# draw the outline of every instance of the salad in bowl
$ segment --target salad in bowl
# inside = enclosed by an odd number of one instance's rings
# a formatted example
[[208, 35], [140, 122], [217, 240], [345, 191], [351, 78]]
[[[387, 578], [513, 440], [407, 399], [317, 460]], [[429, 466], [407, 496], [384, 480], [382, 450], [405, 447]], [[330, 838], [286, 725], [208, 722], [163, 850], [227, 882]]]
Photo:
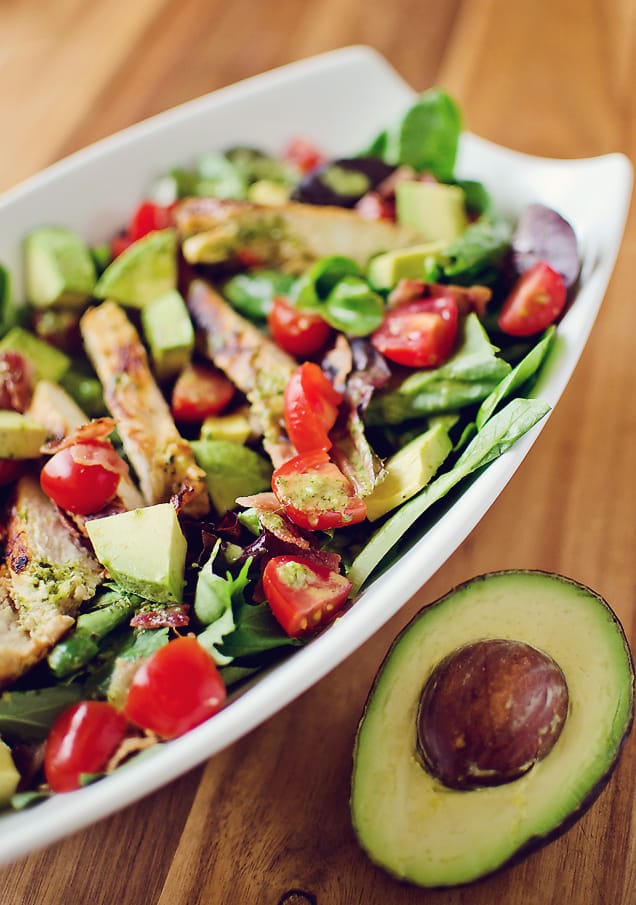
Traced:
[[441, 89], [411, 97], [403, 112], [347, 155], [333, 155], [314, 138], [290, 131], [276, 149], [236, 142], [152, 175], [118, 227], [101, 237], [50, 217], [23, 230], [20, 256], [25, 280], [15, 279], [15, 261], [1, 271], [0, 474], [4, 512], [0, 654], [0, 788], [4, 808], [13, 810], [122, 772], [171, 741], [211, 725], [241, 703], [240, 695], [340, 629], [382, 576], [488, 467], [546, 416], [552, 403], [538, 390], [568, 311], [576, 309], [584, 266], [579, 235], [565, 216], [542, 198], [505, 210], [483, 182], [457, 173], [463, 129], [457, 104]]

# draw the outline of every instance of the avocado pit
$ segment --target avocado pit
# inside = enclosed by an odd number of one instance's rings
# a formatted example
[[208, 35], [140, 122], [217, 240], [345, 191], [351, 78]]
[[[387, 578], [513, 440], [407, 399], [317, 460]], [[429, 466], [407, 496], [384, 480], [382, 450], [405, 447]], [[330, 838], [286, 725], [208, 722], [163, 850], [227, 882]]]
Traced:
[[418, 750], [427, 769], [447, 787], [464, 790], [507, 783], [523, 775], [552, 750], [563, 728], [568, 710], [568, 687], [563, 673], [555, 661], [541, 650], [522, 642], [505, 639], [484, 639], [465, 645], [444, 658], [433, 670], [421, 694], [417, 719]]

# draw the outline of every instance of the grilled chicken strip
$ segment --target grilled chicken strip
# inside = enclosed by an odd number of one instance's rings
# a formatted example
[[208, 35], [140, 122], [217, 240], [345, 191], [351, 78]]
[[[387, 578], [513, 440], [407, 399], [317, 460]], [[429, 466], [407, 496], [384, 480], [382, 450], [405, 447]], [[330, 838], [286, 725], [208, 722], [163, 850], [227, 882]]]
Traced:
[[64, 525], [55, 506], [41, 490], [35, 477], [26, 474], [18, 481], [6, 528], [5, 559], [0, 580], [0, 685], [7, 684], [45, 656], [51, 648], [72, 626], [81, 604], [94, 596], [97, 587], [103, 579], [102, 568], [93, 555]]
[[248, 252], [264, 265], [281, 268], [291, 273], [300, 273], [313, 261], [324, 256], [339, 255], [349, 257], [364, 266], [374, 254], [415, 244], [422, 241], [414, 231], [387, 220], [366, 220], [353, 211], [339, 207], [319, 206], [290, 202], [281, 206], [269, 207], [241, 201], [206, 198], [191, 198], [180, 203], [175, 212], [177, 227], [183, 238], [182, 248], [185, 259], [191, 263], [216, 264], [234, 259], [238, 253]]
[[209, 511], [209, 499], [204, 471], [197, 465], [190, 446], [180, 435], [175, 425], [169, 408], [151, 372], [145, 349], [136, 330], [120, 306], [110, 300], [92, 308], [83, 315], [80, 326], [87, 352], [103, 385], [106, 404], [116, 420], [125, 451], [138, 477], [142, 494], [147, 505], [165, 502], [176, 496], [180, 510], [198, 518]]
[[190, 286], [187, 303], [195, 325], [204, 334], [206, 354], [246, 396], [251, 405], [251, 414], [263, 437], [263, 445], [276, 467], [293, 456], [295, 451], [285, 432], [283, 418], [283, 395], [286, 384], [297, 367], [297, 362], [266, 337], [252, 324], [235, 311], [210, 285], [201, 280], [194, 280]]

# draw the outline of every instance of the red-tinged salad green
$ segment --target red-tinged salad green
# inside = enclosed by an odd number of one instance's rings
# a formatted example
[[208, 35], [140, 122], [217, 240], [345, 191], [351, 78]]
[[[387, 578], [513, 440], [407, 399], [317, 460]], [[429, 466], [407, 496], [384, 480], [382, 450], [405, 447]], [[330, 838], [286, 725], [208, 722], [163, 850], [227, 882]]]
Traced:
[[4, 533], [0, 613], [0, 800], [4, 807], [21, 807], [42, 796], [90, 783], [142, 752], [191, 730], [224, 707], [228, 691], [331, 627], [371, 578], [398, 556], [408, 531], [456, 486], [499, 456], [545, 415], [549, 407], [531, 393], [566, 306], [574, 303], [580, 260], [576, 235], [563, 216], [537, 202], [511, 223], [494, 208], [486, 185], [454, 175], [462, 121], [456, 105], [442, 90], [424, 92], [403, 117], [350, 157], [337, 158], [298, 135], [276, 154], [245, 146], [210, 153], [150, 181], [146, 198], [131, 200], [130, 220], [96, 247], [64, 225], [36, 228], [24, 239], [25, 298], [14, 299], [7, 270], [0, 269], [0, 472]]

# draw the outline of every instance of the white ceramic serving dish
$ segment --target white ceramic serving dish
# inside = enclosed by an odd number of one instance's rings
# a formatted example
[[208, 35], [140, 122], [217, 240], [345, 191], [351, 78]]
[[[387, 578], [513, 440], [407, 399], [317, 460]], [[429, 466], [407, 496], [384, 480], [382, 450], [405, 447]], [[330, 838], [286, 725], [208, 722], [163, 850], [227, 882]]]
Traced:
[[[0, 198], [0, 259], [12, 272], [16, 299], [21, 293], [21, 239], [30, 228], [45, 223], [66, 223], [91, 241], [104, 241], [121, 227], [153, 179], [177, 163], [188, 163], [204, 152], [242, 143], [279, 151], [291, 136], [306, 135], [331, 154], [345, 154], [360, 149], [409, 105], [415, 94], [375, 51], [353, 46], [284, 67], [219, 91], [152, 118], [88, 148], [55, 165]], [[0, 862], [6, 862], [52, 842], [154, 791], [240, 738], [318, 681], [375, 633], [450, 556], [493, 503], [536, 440], [545, 419], [475, 479], [417, 543], [368, 587], [362, 598], [327, 631], [262, 677], [206, 724], [92, 786], [45, 801], [30, 810], [0, 816]], [[572, 222], [583, 246], [584, 264], [578, 298], [559, 326], [560, 345], [540, 388], [540, 396], [554, 407], [566, 385], [580, 355], [604, 295], [620, 243], [631, 191], [632, 173], [628, 160], [619, 154], [568, 162], [540, 159], [513, 152], [468, 134], [463, 137], [457, 174], [485, 181], [500, 209], [513, 215], [529, 202], [540, 201], [556, 208]]]

